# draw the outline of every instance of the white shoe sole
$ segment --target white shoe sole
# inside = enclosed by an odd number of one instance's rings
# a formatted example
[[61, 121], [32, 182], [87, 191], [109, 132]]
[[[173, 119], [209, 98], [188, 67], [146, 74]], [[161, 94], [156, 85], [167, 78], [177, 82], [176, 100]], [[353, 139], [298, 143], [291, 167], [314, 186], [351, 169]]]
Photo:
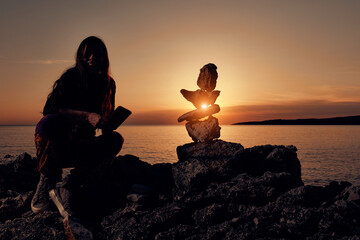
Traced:
[[52, 200], [58, 209], [61, 215], [62, 215], [64, 219], [68, 219], [68, 218], [70, 215], [64, 208], [60, 200], [55, 193], [55, 189], [53, 189], [49, 191], [49, 195]]
[[31, 205], [31, 209], [33, 212], [33, 213], [37, 214], [42, 212], [48, 209], [49, 207], [49, 203], [45, 204], [41, 207], [37, 207], [32, 204]]

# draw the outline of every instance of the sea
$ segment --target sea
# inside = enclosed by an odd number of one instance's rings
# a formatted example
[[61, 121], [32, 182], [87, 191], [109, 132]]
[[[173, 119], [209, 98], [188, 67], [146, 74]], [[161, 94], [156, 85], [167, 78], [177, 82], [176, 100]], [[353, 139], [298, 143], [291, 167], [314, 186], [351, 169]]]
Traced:
[[[302, 179], [306, 185], [316, 185], [320, 186], [325, 185], [332, 181], [348, 181], [355, 185], [360, 185], [360, 126], [351, 125], [341, 126], [328, 125], [324, 126], [319, 125], [313, 126], [309, 125], [285, 126], [257, 125], [259, 126], [241, 125], [222, 125], [220, 139], [226, 141], [240, 143], [246, 148], [252, 147], [258, 145], [293, 145], [297, 147], [298, 151], [298, 157], [301, 163], [302, 171]], [[188, 135], [184, 125], [154, 126], [124, 126], [120, 126], [117, 130], [124, 137], [125, 141], [122, 149], [119, 155], [131, 154], [137, 156], [142, 160], [151, 164], [160, 163], [173, 163], [177, 162], [176, 147], [193, 141]], [[16, 156], [26, 152], [35, 157], [34, 134], [35, 126], [0, 126], [0, 159], [7, 155]]]

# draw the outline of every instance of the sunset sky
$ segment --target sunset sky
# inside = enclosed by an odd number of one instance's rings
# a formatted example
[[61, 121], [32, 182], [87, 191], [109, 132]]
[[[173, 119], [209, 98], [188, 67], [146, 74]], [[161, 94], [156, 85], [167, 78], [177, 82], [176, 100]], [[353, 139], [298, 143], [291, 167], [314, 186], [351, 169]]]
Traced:
[[178, 115], [194, 109], [193, 105], [182, 97], [180, 89], [197, 90], [196, 81], [201, 67], [209, 62], [217, 65], [219, 75], [216, 90], [222, 91], [216, 103], [222, 108], [217, 115], [221, 124], [279, 118], [331, 117], [360, 114], [360, 0], [289, 1], [249, 0], [221, 1], [217, 0], [167, 1], [55, 1], [1, 0], [0, 8], [0, 124], [35, 124], [41, 117], [42, 109], [53, 84], [65, 70], [75, 64], [75, 53], [81, 41], [89, 35], [99, 36], [107, 46], [109, 54], [111, 73], [117, 84], [116, 103], [132, 110], [133, 114], [127, 124], [177, 124]]

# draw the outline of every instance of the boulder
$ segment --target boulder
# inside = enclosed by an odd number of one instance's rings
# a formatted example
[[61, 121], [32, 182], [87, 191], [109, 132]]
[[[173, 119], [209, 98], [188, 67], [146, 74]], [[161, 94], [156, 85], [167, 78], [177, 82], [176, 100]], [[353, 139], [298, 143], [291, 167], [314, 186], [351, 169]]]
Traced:
[[180, 224], [176, 226], [165, 231], [159, 233], [155, 236], [155, 240], [159, 240], [178, 239], [188, 239], [189, 236], [197, 236], [195, 235], [199, 233], [199, 228], [195, 226], [187, 224]]
[[190, 161], [193, 159], [201, 159], [210, 161], [220, 159], [231, 159], [244, 150], [244, 147], [240, 143], [236, 143], [228, 142], [221, 140], [216, 140], [209, 143], [190, 143], [182, 145], [177, 147], [177, 154], [179, 162]]
[[217, 68], [215, 64], [210, 63], [204, 66], [200, 69], [200, 73], [197, 81], [197, 85], [199, 86], [201, 90], [204, 90], [209, 92], [214, 90], [216, 86], [216, 81], [218, 77], [217, 71], [216, 70]]
[[209, 92], [202, 90], [190, 91], [183, 89], [181, 89], [181, 93], [184, 97], [186, 99], [192, 103], [198, 109], [203, 107], [203, 105], [207, 106], [212, 105], [214, 104], [220, 93], [220, 91], [215, 91]]
[[354, 202], [359, 205], [360, 205], [360, 186], [352, 186], [351, 184], [347, 183], [347, 187], [348, 186], [338, 197], [338, 199], [340, 199], [348, 201]]
[[63, 222], [64, 224], [66, 238], [69, 240], [92, 240], [95, 238], [94, 237], [91, 231], [81, 224], [77, 219], [70, 216], [66, 218], [65, 218]]
[[154, 239], [160, 232], [166, 231], [179, 225], [187, 223], [189, 214], [188, 209], [181, 204], [175, 203], [170, 203], [158, 208], [155, 208], [150, 211], [134, 211], [130, 208], [126, 208], [104, 219], [102, 223], [105, 232], [107, 233], [108, 239]]
[[[351, 183], [342, 183], [332, 182], [331, 184], [325, 187], [321, 186], [302, 186], [292, 189], [285, 193], [275, 201], [282, 206], [291, 206], [314, 207], [319, 207], [323, 204], [329, 199], [333, 199], [345, 189]], [[339, 185], [336, 188], [331, 185]]]
[[27, 191], [35, 189], [39, 179], [39, 174], [36, 169], [36, 158], [32, 158], [28, 153], [24, 153], [16, 157], [8, 156], [0, 160], [0, 187], [17, 191]]
[[44, 240], [48, 239], [65, 240], [66, 238], [62, 220], [61, 220], [57, 211], [46, 211], [39, 214], [35, 214], [30, 211], [26, 211], [21, 217], [10, 220], [0, 224], [0, 239], [4, 240], [19, 239], [19, 240], [34, 239]]
[[30, 203], [33, 195], [32, 191], [20, 193], [11, 190], [7, 190], [6, 193], [1, 194], [0, 201], [0, 222], [4, 222], [19, 217], [30, 209]]
[[[228, 181], [241, 173], [247, 173], [256, 176], [263, 176], [264, 172], [283, 173], [288, 173], [286, 178], [287, 184], [285, 190], [303, 185], [299, 169], [293, 169], [292, 164], [300, 167], [300, 163], [296, 156], [296, 148], [292, 147], [276, 146], [265, 146], [248, 149], [244, 149], [240, 144], [226, 142], [219, 140], [208, 143], [196, 143], [183, 145], [177, 148], [179, 162], [173, 165], [173, 171], [174, 181], [177, 189], [174, 193], [176, 199], [182, 199], [199, 192], [199, 190], [204, 189], [211, 183]], [[275, 165], [271, 164], [275, 155], [277, 156], [277, 161]], [[277, 154], [279, 151], [284, 153]], [[269, 180], [272, 184], [275, 182]]]
[[219, 112], [220, 110], [220, 106], [215, 104], [206, 108], [197, 109], [186, 113], [181, 116], [178, 118], [178, 122], [181, 122], [185, 120], [188, 121], [200, 119], [211, 115]]
[[[64, 221], [52, 204], [48, 210], [36, 215], [30, 211], [30, 201], [34, 191], [28, 191], [15, 184], [9, 184], [5, 178], [0, 186], [0, 239], [64, 239], [68, 238], [107, 239], [264, 239], [360, 239], [360, 186], [354, 186], [347, 182], [332, 182], [325, 186], [303, 186], [301, 179], [301, 166], [296, 153], [297, 149], [293, 146], [281, 146], [265, 145], [244, 149], [241, 144], [215, 140], [209, 143], [189, 143], [177, 148], [179, 161], [174, 164], [159, 164], [151, 165], [142, 161], [137, 156], [127, 155], [117, 157], [108, 172], [101, 178], [95, 178], [96, 182], [87, 181], [85, 177], [76, 180], [82, 183], [75, 194], [83, 198], [80, 202], [90, 218], [70, 219], [75, 221]], [[0, 172], [9, 169], [8, 178], [15, 182], [17, 178], [22, 182], [14, 167], [15, 157], [8, 161], [0, 163]], [[17, 169], [26, 169], [26, 161], [18, 161]], [[9, 189], [10, 185], [18, 190]]]
[[297, 157], [297, 151], [296, 147], [292, 146], [263, 145], [245, 149], [244, 151], [238, 152], [236, 156], [231, 160], [231, 164], [233, 168], [241, 172], [245, 172], [254, 175], [262, 175], [264, 172], [269, 171], [278, 173], [281, 172], [289, 172], [293, 176], [295, 181], [297, 181], [297, 185], [303, 185], [301, 177], [301, 165], [299, 160]]
[[200, 120], [191, 121], [186, 123], [186, 128], [189, 135], [195, 143], [196, 142], [208, 142], [212, 141], [212, 140], [220, 137], [220, 129], [217, 118], [210, 116], [207, 119], [202, 121]]
[[234, 216], [238, 215], [238, 210], [236, 205], [232, 204], [226, 204], [222, 203], [216, 204], [214, 203], [202, 209], [196, 210], [192, 216], [197, 226], [198, 226], [202, 228], [208, 228], [209, 226], [213, 226], [221, 223], [227, 220], [231, 220]]

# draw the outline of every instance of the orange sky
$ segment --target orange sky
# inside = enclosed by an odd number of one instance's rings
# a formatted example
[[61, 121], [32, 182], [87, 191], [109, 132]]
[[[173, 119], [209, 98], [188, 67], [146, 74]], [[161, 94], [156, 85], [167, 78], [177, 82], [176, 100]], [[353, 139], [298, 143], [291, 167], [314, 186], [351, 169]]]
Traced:
[[270, 1], [266, 0], [250, 1], [100, 1], [0, 1], [0, 124], [35, 124], [41, 117], [40, 113], [53, 83], [65, 70], [74, 64], [75, 53], [80, 42], [89, 35], [96, 35], [103, 39], [108, 48], [112, 75], [117, 83], [116, 104], [129, 108], [134, 112], [127, 124], [175, 124], [180, 114], [195, 108], [180, 95], [180, 89], [197, 90], [196, 82], [200, 67], [210, 62], [218, 66], [219, 79], [216, 89], [222, 91], [217, 102], [222, 109], [218, 116], [221, 124], [277, 118], [324, 117], [360, 114], [360, 1], [354, 0], [334, 1], [330, 0], [316, 1]]

